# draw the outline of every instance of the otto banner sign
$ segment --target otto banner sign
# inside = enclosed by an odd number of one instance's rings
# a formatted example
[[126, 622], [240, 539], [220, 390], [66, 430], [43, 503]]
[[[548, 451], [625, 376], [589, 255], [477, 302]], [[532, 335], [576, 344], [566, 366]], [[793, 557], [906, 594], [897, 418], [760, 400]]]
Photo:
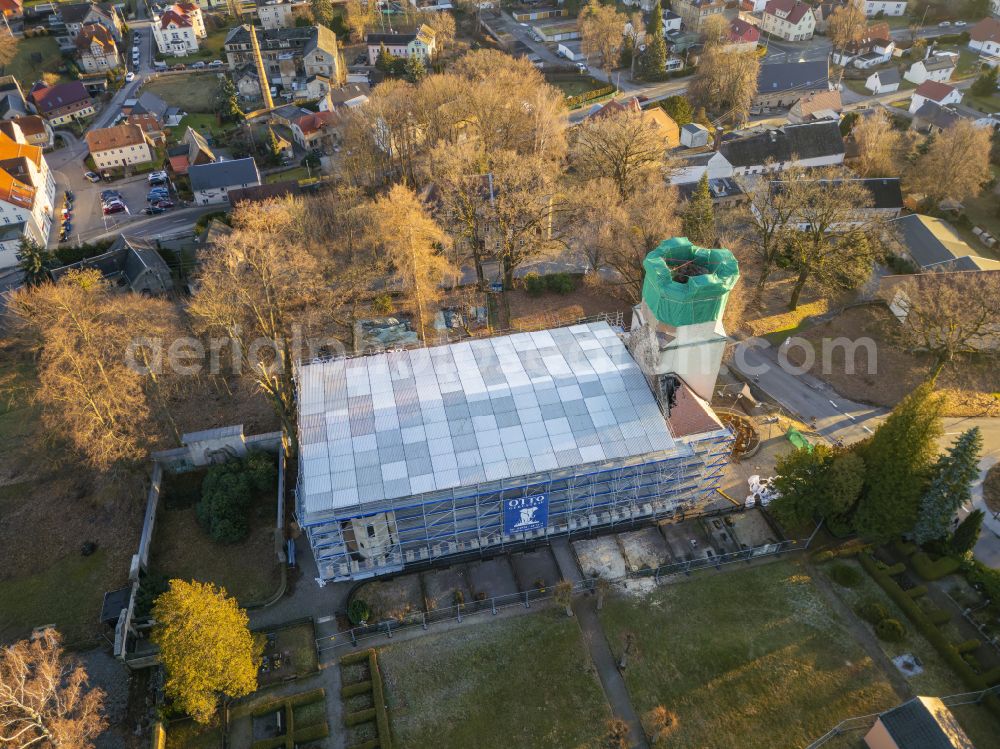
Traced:
[[544, 494], [503, 500], [504, 534], [513, 534], [540, 529], [546, 527], [548, 516], [548, 497]]

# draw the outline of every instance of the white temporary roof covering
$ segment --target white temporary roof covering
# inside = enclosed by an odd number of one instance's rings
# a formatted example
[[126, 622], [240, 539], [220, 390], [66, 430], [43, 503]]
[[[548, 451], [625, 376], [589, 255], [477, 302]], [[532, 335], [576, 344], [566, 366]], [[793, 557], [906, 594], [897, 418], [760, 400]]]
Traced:
[[555, 469], [673, 449], [674, 443], [645, 378], [617, 334], [604, 322], [562, 328], [303, 365], [298, 372], [302, 505], [307, 515], [360, 504], [467, 486]]

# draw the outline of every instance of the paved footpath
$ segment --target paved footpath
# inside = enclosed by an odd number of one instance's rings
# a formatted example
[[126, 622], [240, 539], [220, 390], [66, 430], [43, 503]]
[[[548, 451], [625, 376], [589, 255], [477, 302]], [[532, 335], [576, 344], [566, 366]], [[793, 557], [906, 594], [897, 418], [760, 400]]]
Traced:
[[[572, 608], [583, 634], [606, 697], [615, 716], [625, 721], [630, 729], [629, 745], [634, 749], [649, 749], [639, 717], [633, 707], [626, 687], [598, 617], [595, 596], [589, 595], [574, 596]], [[562, 537], [552, 541], [552, 549], [563, 579], [576, 582], [583, 578], [574, 558], [567, 539]]]

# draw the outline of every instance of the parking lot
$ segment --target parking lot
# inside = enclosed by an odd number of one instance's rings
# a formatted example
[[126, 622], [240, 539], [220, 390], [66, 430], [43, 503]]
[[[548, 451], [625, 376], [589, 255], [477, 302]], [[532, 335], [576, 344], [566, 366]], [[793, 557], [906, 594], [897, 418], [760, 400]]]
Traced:
[[[125, 229], [129, 223], [145, 217], [142, 211], [147, 205], [147, 195], [150, 189], [146, 174], [108, 182], [92, 183], [85, 181], [72, 189], [75, 197], [72, 215], [72, 231], [65, 241], [74, 244], [87, 242], [89, 237], [98, 233]], [[110, 189], [119, 192], [128, 211], [104, 216], [101, 201], [101, 191]], [[171, 200], [179, 206], [175, 193], [171, 191]], [[61, 208], [63, 199], [61, 193], [57, 200], [57, 206]]]

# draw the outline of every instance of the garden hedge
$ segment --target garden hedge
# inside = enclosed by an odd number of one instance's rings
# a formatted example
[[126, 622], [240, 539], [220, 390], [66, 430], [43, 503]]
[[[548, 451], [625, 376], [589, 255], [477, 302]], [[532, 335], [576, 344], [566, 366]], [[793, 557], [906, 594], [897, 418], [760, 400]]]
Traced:
[[325, 701], [325, 691], [322, 687], [312, 690], [288, 697], [287, 702], [290, 707], [294, 707], [321, 701]]
[[374, 652], [373, 649], [367, 649], [349, 653], [341, 657], [340, 662], [340, 666], [349, 665], [369, 661], [370, 653]]
[[341, 697], [346, 698], [362, 694], [367, 694], [372, 692], [373, 680], [366, 680], [358, 683], [344, 686], [341, 690]]
[[925, 614], [934, 626], [941, 626], [949, 622], [952, 618], [950, 613], [937, 607], [934, 607], [925, 611]]
[[896, 540], [893, 545], [896, 550], [897, 551], [904, 556], [908, 557], [918, 551], [919, 547], [915, 544], [901, 540]]
[[936, 560], [932, 560], [925, 552], [920, 552], [913, 555], [910, 559], [910, 564], [920, 577], [926, 581], [934, 581], [958, 571], [961, 563], [958, 558], [950, 556], [943, 556]]
[[262, 739], [257, 741], [252, 744], [252, 749], [283, 749], [286, 745], [288, 737], [286, 734], [282, 736], [266, 739]]
[[296, 745], [300, 745], [304, 742], [314, 741], [319, 739], [326, 738], [329, 734], [328, 722], [324, 721], [322, 723], [295, 731], [294, 736], [294, 741]]
[[978, 649], [981, 644], [980, 639], [972, 638], [954, 646], [958, 654], [971, 653]]
[[886, 575], [892, 576], [896, 576], [901, 574], [906, 571], [906, 565], [901, 562], [894, 565], [886, 567], [884, 571]]
[[372, 688], [377, 728], [381, 749], [391, 749], [391, 736], [382, 680], [378, 665], [376, 652], [372, 650], [370, 654], [369, 666], [372, 679]]
[[608, 95], [614, 93], [616, 89], [614, 86], [605, 86], [574, 96], [566, 97], [565, 103], [568, 109], [573, 109], [582, 106], [587, 103]]
[[362, 743], [350, 745], [349, 744], [348, 749], [380, 749], [381, 745], [377, 737], [369, 740]]
[[920, 586], [916, 586], [905, 591], [908, 596], [912, 599], [917, 599], [927, 594], [927, 587], [922, 585]]
[[[978, 691], [987, 688], [987, 681], [979, 675], [964, 661], [955, 648], [937, 627], [931, 623], [920, 607], [909, 597], [889, 575], [887, 570], [881, 570], [870, 556], [862, 554], [858, 557], [862, 566], [904, 612], [914, 625], [969, 688]], [[996, 715], [1000, 716], [1000, 700], [994, 695], [989, 695], [982, 700]]]
[[375, 717], [376, 711], [374, 707], [362, 710], [345, 714], [343, 719], [346, 726], [353, 726], [373, 720]]
[[899, 620], [892, 618], [886, 618], [879, 622], [875, 627], [875, 632], [879, 639], [889, 642], [895, 643], [902, 642], [905, 637], [906, 631], [905, 627]]

